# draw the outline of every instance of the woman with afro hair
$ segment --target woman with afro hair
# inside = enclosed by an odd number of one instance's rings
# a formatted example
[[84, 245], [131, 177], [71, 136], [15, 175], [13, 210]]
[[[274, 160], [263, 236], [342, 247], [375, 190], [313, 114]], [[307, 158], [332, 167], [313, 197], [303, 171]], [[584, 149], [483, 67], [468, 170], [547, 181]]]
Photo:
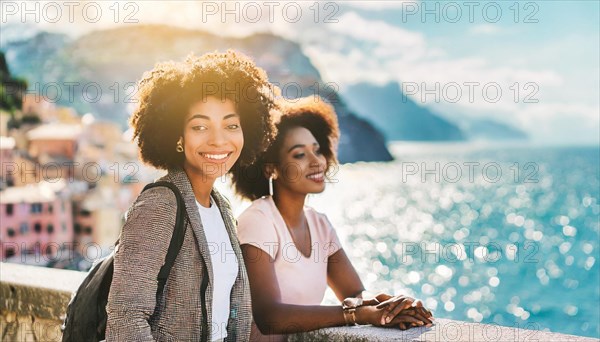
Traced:
[[[252, 164], [233, 170], [233, 183], [238, 194], [254, 202], [238, 217], [238, 236], [249, 277], [253, 304], [254, 321], [251, 341], [281, 341], [286, 339], [285, 334], [348, 324], [367, 324], [405, 329], [415, 326], [429, 326], [432, 322], [432, 314], [418, 300], [405, 296], [392, 296], [385, 294], [363, 298], [363, 284], [342, 247], [334, 229], [326, 216], [305, 205], [307, 195], [324, 191], [326, 176], [331, 167], [336, 165], [336, 149], [339, 133], [336, 115], [332, 107], [317, 96], [293, 100], [279, 106], [282, 114], [276, 126], [277, 132], [275, 140]], [[343, 304], [339, 306], [321, 305], [328, 284]]]
[[265, 72], [244, 55], [231, 51], [224, 53], [211, 53], [198, 57], [191, 56], [184, 62], [159, 63], [139, 81], [139, 103], [130, 120], [139, 149], [140, 160], [168, 173], [158, 180], [173, 183], [182, 195], [186, 211], [184, 240], [162, 292], [157, 294], [157, 276], [164, 262], [176, 221], [177, 202], [174, 192], [163, 186], [151, 188], [141, 193], [128, 211], [114, 260], [114, 273], [108, 300], [106, 337], [108, 341], [243, 341], [249, 340], [251, 321], [251, 304], [248, 280], [235, 230], [235, 222], [228, 201], [213, 188], [214, 181], [234, 168], [251, 165], [272, 139], [273, 129], [270, 113], [276, 106], [271, 86]]

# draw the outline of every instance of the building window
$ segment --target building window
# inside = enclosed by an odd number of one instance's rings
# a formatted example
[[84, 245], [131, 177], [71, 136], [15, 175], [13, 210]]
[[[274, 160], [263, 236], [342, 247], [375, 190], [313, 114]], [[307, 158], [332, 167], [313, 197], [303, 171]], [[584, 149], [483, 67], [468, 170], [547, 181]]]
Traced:
[[23, 235], [27, 234], [28, 232], [28, 227], [27, 223], [23, 222], [25, 223], [21, 223], [20, 228], [20, 234]]
[[91, 235], [92, 233], [92, 228], [91, 226], [87, 226], [85, 229], [85, 233], [88, 235]]
[[81, 232], [81, 225], [78, 223], [77, 222], [74, 226], [74, 231], [76, 234], [80, 234]]
[[48, 211], [49, 213], [53, 213], [53, 206], [50, 202], [50, 204], [48, 204]]
[[6, 205], [6, 215], [8, 216], [12, 216], [13, 214], [14, 207], [12, 203], [10, 203]]
[[48, 234], [52, 234], [54, 230], [53, 226], [52, 224], [48, 224], [47, 226], [47, 230]]
[[42, 225], [39, 223], [35, 223], [34, 227], [34, 231], [39, 234], [40, 232], [41, 234], [42, 229]]
[[15, 230], [11, 228], [9, 228], [8, 227], [7, 232], [8, 237], [14, 237], [15, 235]]
[[15, 255], [15, 251], [14, 248], [10, 247], [6, 249], [5, 254], [5, 258], [9, 258], [14, 256]]
[[42, 211], [42, 204], [40, 203], [32, 203], [31, 206], [31, 213], [41, 213]]

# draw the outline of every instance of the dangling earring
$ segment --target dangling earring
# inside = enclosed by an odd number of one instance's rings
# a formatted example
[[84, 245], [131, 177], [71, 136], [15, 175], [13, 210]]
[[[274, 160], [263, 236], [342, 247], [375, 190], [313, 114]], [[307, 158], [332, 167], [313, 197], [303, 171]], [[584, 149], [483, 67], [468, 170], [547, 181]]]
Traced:
[[184, 151], [182, 143], [182, 137], [180, 137], [177, 143], [176, 150], [176, 151], [180, 153]]
[[268, 182], [269, 184], [269, 192], [270, 196], [273, 196], [274, 192], [273, 187], [273, 180], [276, 179], [276, 176], [272, 175], [269, 178]]

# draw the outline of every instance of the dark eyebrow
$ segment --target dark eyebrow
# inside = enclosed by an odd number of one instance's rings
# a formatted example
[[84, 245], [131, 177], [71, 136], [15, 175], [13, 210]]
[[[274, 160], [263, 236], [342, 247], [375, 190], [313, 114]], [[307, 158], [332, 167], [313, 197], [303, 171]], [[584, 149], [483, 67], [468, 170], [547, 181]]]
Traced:
[[188, 122], [194, 119], [198, 118], [206, 120], [210, 120], [211, 119], [207, 116], [199, 114], [196, 114], [192, 116], [186, 121]]
[[[289, 153], [290, 152], [294, 149], [296, 148], [305, 147], [305, 145], [303, 144], [297, 144], [293, 146], [287, 151]], [[312, 144], [314, 145], [312, 146], [318, 146], [320, 145], [316, 142]]]
[[224, 120], [228, 120], [226, 119], [237, 117], [239, 118], [239, 115], [236, 113], [232, 113], [227, 115], [222, 119]]
[[[196, 114], [192, 116], [186, 121], [188, 122], [192, 120], [197, 118], [206, 120], [210, 120], [210, 118], [208, 116], [200, 114]], [[235, 113], [230, 113], [232, 114], [228, 114], [222, 119], [225, 120], [234, 117], [239, 117], [239, 115]]]
[[290, 152], [294, 149], [296, 148], [305, 147], [305, 145], [301, 144], [297, 144], [293, 146], [287, 151], [289, 153]]

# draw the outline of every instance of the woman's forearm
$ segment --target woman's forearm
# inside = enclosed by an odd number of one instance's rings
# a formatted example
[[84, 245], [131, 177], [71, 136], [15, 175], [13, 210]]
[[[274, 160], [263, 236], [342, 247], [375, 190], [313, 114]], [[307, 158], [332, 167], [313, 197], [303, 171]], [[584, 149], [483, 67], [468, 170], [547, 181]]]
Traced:
[[259, 310], [254, 310], [254, 318], [257, 325], [263, 334], [286, 334], [314, 330], [329, 327], [340, 326], [345, 325], [342, 306], [328, 306], [320, 305], [308, 306], [277, 303]]

